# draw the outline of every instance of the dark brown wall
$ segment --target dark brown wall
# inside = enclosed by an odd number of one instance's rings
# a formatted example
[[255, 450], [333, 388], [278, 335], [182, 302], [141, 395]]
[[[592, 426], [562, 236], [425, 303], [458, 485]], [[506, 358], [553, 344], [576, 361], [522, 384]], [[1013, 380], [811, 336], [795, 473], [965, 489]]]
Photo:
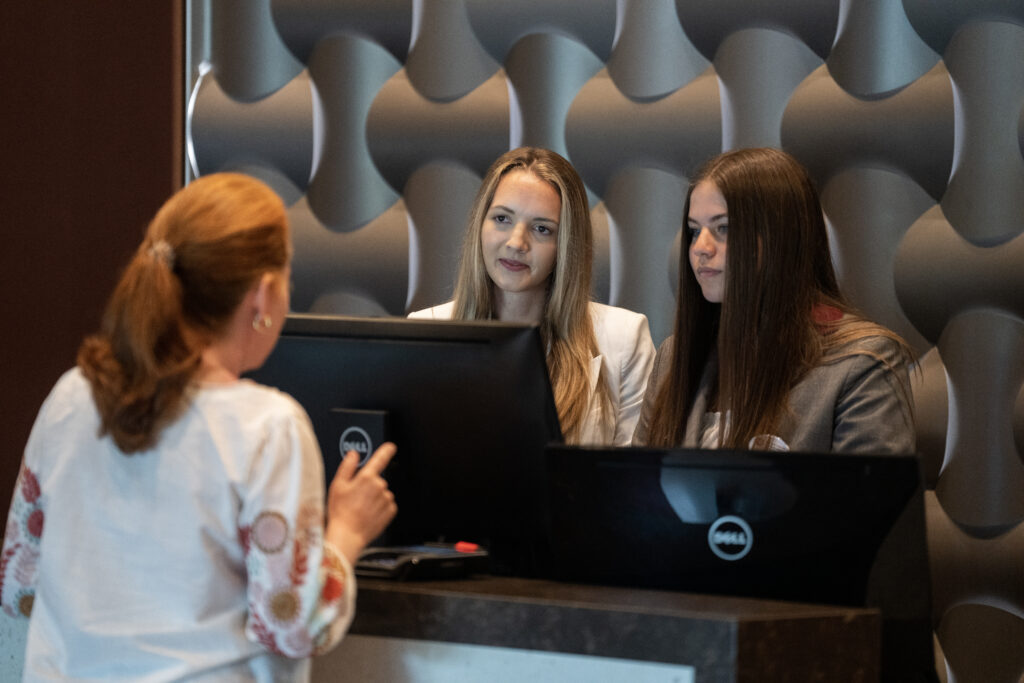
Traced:
[[3, 279], [0, 342], [0, 499], [4, 518], [24, 445], [37, 409], [59, 375], [72, 365], [81, 337], [96, 328], [106, 298], [146, 224], [161, 202], [179, 186], [182, 173], [182, 0], [148, 0], [141, 3], [64, 1], [41, 3], [4, 2], [0, 8], [0, 181], [5, 242], [0, 265]]

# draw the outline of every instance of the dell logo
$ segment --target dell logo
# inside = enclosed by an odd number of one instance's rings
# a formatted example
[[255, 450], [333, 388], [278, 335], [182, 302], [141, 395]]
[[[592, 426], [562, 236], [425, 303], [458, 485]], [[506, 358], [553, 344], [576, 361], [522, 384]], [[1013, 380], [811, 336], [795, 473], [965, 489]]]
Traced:
[[356, 426], [350, 426], [341, 434], [339, 445], [340, 451], [342, 458], [350, 451], [356, 451], [360, 457], [360, 465], [363, 465], [373, 451], [373, 444], [367, 432], [361, 428]]
[[750, 527], [745, 520], [736, 516], [729, 515], [718, 518], [711, 526], [708, 533], [708, 543], [713, 553], [724, 560], [731, 561], [739, 560], [748, 554], [753, 544], [753, 535]]

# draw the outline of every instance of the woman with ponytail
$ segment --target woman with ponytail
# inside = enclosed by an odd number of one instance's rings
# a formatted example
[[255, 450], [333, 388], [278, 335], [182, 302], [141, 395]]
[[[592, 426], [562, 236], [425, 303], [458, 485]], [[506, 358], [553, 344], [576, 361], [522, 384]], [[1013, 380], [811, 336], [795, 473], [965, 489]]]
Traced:
[[284, 204], [266, 185], [245, 175], [225, 173], [198, 178], [161, 207], [111, 296], [99, 332], [82, 343], [76, 368], [64, 374], [43, 404], [27, 444], [0, 555], [0, 604], [9, 615], [30, 617], [24, 680], [170, 681], [185, 680], [308, 680], [308, 655], [326, 651], [340, 640], [353, 616], [355, 586], [351, 568], [362, 548], [382, 531], [397, 509], [380, 473], [394, 453], [394, 445], [384, 444], [357, 474], [357, 454], [349, 453], [329, 489], [325, 508], [323, 462], [307, 415], [291, 397], [240, 377], [261, 365], [274, 347], [289, 308], [290, 238]]
[[568, 160], [547, 149], [526, 147], [509, 151], [497, 159], [486, 173], [471, 209], [453, 301], [413, 313], [409, 317], [469, 320], [495, 320], [538, 325], [547, 351], [547, 363], [563, 435], [568, 443], [585, 444], [628, 445], [636, 423], [655, 350], [645, 315], [590, 301], [593, 243], [589, 208], [584, 184]]
[[708, 161], [691, 180], [684, 207], [684, 240], [674, 333], [660, 347], [634, 441], [638, 445], [856, 453], [914, 453], [915, 441], [908, 371], [912, 358], [909, 348], [897, 334], [860, 316], [840, 293], [833, 269], [825, 223], [816, 191], [805, 169], [789, 155], [773, 148], [731, 150]]

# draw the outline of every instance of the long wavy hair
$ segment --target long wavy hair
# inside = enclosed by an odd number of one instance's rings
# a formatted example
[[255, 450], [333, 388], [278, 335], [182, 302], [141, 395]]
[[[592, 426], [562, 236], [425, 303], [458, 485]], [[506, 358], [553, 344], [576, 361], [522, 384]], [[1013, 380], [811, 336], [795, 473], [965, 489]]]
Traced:
[[222, 334], [246, 294], [264, 273], [285, 269], [291, 257], [289, 229], [284, 206], [276, 194], [260, 181], [238, 173], [217, 173], [197, 179], [171, 197], [154, 216], [142, 242], [123, 273], [108, 302], [99, 332], [83, 340], [76, 362], [90, 384], [101, 421], [100, 435], [109, 434], [125, 455], [151, 448], [158, 440], [161, 429], [174, 420], [185, 406], [187, 389], [200, 364], [203, 349]]
[[[483, 225], [498, 185], [507, 173], [517, 170], [526, 171], [549, 183], [557, 192], [561, 200], [555, 266], [549, 281], [546, 300], [540, 324], [540, 332], [547, 350], [547, 363], [563, 435], [569, 443], [578, 441], [588, 408], [590, 359], [599, 354], [590, 313], [593, 248], [593, 234], [587, 197], [582, 180], [569, 162], [557, 153], [543, 148], [526, 147], [511, 150], [499, 157], [487, 171], [472, 205], [454, 293], [453, 319], [480, 320], [496, 318], [495, 285], [486, 271], [481, 240]], [[599, 408], [606, 412], [611, 410], [611, 396], [606, 377], [601, 376], [596, 387]]]
[[[707, 180], [723, 195], [728, 213], [726, 284], [721, 305], [706, 301], [688, 261], [688, 243], [681, 251], [673, 346], [668, 375], [657, 391], [648, 441], [651, 445], [671, 446], [683, 443], [687, 419], [706, 368], [717, 366], [717, 376], [711, 377], [711, 403], [730, 416], [720, 446], [744, 449], [754, 435], [772, 433], [789, 410], [787, 395], [812, 367], [850, 355], [869, 352], [850, 347], [851, 342], [867, 336], [883, 336], [896, 341], [906, 362], [912, 362], [912, 351], [898, 335], [863, 318], [841, 294], [833, 268], [824, 218], [817, 191], [803, 166], [786, 153], [769, 147], [730, 151], [708, 160], [691, 179], [684, 207], [684, 222], [688, 215], [693, 188]], [[709, 367], [711, 355], [717, 354], [717, 363]], [[909, 385], [901, 388], [909, 395]]]

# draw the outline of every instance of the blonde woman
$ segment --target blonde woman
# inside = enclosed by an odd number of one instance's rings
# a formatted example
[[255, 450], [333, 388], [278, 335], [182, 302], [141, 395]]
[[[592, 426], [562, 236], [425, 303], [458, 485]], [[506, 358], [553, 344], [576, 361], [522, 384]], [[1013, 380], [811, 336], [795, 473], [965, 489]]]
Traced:
[[498, 158], [486, 172], [471, 211], [453, 301], [413, 313], [409, 317], [467, 320], [494, 320], [538, 325], [547, 351], [547, 363], [563, 435], [570, 444], [628, 445], [635, 427], [655, 351], [645, 315], [590, 301], [593, 251], [593, 239], [588, 202], [582, 180], [568, 161], [553, 151], [530, 147], [511, 150]]

